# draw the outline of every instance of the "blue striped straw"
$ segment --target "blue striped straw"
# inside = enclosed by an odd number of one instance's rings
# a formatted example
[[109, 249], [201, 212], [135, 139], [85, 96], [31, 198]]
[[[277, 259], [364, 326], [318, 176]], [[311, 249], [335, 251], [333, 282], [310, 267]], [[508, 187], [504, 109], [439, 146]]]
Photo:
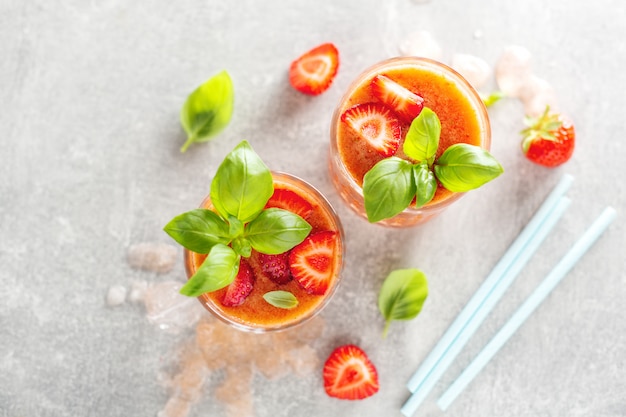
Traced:
[[607, 228], [616, 216], [616, 211], [608, 206], [561, 260], [501, 329], [482, 350], [471, 363], [441, 397], [437, 403], [442, 410], [446, 410], [449, 406], [507, 341], [557, 285]]
[[458, 329], [454, 337], [442, 352], [439, 358], [426, 375], [413, 394], [402, 407], [401, 412], [407, 417], [413, 415], [440, 378], [484, 320], [523, 268], [545, 239], [569, 206], [570, 200], [566, 197], [560, 197], [556, 205], [543, 221], [537, 226], [538, 228], [521, 249], [516, 258], [512, 260], [507, 269], [500, 274], [497, 281], [491, 287], [489, 292], [484, 296], [482, 301], [465, 321], [464, 325]]

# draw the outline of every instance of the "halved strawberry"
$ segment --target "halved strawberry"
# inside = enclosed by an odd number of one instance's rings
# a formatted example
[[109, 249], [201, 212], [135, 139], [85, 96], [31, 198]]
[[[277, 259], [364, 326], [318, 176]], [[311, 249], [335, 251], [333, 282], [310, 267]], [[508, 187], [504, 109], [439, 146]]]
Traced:
[[334, 350], [326, 361], [323, 370], [324, 389], [329, 396], [341, 399], [354, 400], [363, 399], [374, 395], [379, 389], [378, 377], [376, 369], [369, 359], [364, 351], [355, 345], [346, 345], [338, 347]]
[[309, 216], [313, 209], [313, 206], [305, 199], [293, 191], [285, 189], [275, 189], [273, 194], [270, 198], [266, 205], [266, 208], [279, 208], [284, 209], [296, 214], [305, 219]]
[[379, 103], [363, 103], [350, 108], [342, 114], [341, 120], [346, 123], [368, 142], [371, 147], [384, 157], [392, 156], [397, 151], [401, 137], [401, 131], [400, 124], [395, 114], [387, 107]]
[[337, 48], [331, 43], [325, 43], [314, 48], [298, 58], [291, 63], [289, 74], [289, 79], [292, 86], [297, 90], [305, 94], [314, 95], [320, 94], [329, 88], [337, 72], [339, 64], [339, 57]]
[[311, 234], [301, 243], [293, 248], [290, 253], [289, 260], [290, 271], [294, 279], [304, 288], [307, 293], [317, 295], [322, 295], [326, 293], [334, 273], [334, 262], [335, 250], [337, 243], [338, 233], [333, 231], [324, 231]]
[[237, 275], [231, 284], [228, 286], [222, 302], [224, 306], [232, 307], [241, 305], [252, 291], [254, 284], [254, 274], [248, 263], [241, 257], [239, 270]]
[[424, 99], [420, 96], [416, 94], [387, 77], [383, 75], [376, 75], [371, 82], [372, 93], [383, 103], [394, 110], [401, 118], [410, 123], [416, 117], [420, 114], [424, 106]]
[[285, 284], [293, 279], [289, 267], [289, 252], [285, 252], [277, 255], [270, 255], [259, 253], [257, 258], [261, 268], [265, 276], [277, 284]]

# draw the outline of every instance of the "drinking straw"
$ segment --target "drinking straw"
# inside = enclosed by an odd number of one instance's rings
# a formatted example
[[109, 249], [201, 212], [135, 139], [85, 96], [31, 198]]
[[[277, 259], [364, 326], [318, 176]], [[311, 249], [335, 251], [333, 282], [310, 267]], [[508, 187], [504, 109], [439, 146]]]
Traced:
[[511, 336], [550, 293], [607, 228], [616, 216], [615, 210], [608, 206], [596, 220], [579, 239], [548, 275], [501, 329], [482, 350], [471, 363], [441, 397], [437, 403], [442, 410], [446, 410], [462, 391], [506, 342]]
[[547, 217], [572, 184], [573, 177], [565, 174], [547, 197], [542, 205], [497, 264], [440, 340], [407, 383], [409, 389], [412, 393], [420, 386], [431, 370], [445, 353], [448, 347], [483, 302], [500, 279], [529, 241], [541, 227]]
[[441, 355], [439, 359], [424, 377], [422, 382], [403, 406], [400, 411], [406, 416], [411, 416], [423, 401], [446, 370], [497, 303], [519, 273], [554, 227], [571, 202], [567, 197], [560, 197], [556, 205], [539, 226], [535, 233], [526, 243], [509, 266], [499, 277], [498, 282], [493, 285], [490, 291], [460, 329]]

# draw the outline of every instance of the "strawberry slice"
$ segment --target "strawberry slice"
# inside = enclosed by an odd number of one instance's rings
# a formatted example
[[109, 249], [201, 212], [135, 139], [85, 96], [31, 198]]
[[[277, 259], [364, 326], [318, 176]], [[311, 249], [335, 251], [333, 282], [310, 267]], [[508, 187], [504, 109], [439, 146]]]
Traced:
[[327, 90], [330, 86], [337, 72], [339, 64], [339, 57], [337, 48], [331, 43], [326, 43], [316, 47], [302, 55], [291, 63], [289, 74], [289, 79], [292, 86], [297, 90], [305, 94], [312, 95], [318, 95]]
[[257, 258], [259, 262], [261, 269], [266, 277], [278, 284], [285, 284], [292, 280], [292, 276], [289, 267], [289, 252], [285, 252], [277, 255], [270, 255], [259, 253]]
[[387, 107], [379, 103], [363, 103], [350, 108], [342, 114], [341, 120], [346, 123], [364, 139], [368, 142], [371, 147], [384, 157], [392, 156], [398, 149], [401, 137], [401, 130], [399, 121], [393, 112]]
[[357, 400], [366, 398], [375, 394], [379, 389], [378, 377], [376, 369], [369, 359], [364, 351], [355, 345], [345, 345], [339, 347], [334, 350], [326, 361], [323, 370], [324, 387], [327, 394], [332, 397], [349, 400]]
[[305, 219], [309, 216], [313, 209], [313, 206], [305, 199], [293, 191], [285, 189], [275, 189], [273, 194], [270, 198], [265, 207], [268, 208], [280, 208], [296, 214]]
[[233, 281], [227, 288], [226, 292], [222, 300], [222, 305], [229, 307], [233, 307], [241, 305], [252, 291], [254, 283], [254, 275], [252, 269], [244, 258], [241, 258], [238, 274]]
[[334, 260], [335, 248], [337, 244], [337, 232], [331, 231], [324, 231], [311, 234], [301, 243], [292, 249], [289, 258], [289, 264], [291, 273], [294, 279], [304, 288], [307, 293], [315, 295], [322, 295], [326, 293], [334, 273]]
[[401, 118], [410, 123], [420, 114], [424, 106], [424, 99], [420, 96], [416, 94], [387, 77], [383, 75], [376, 75], [371, 82], [372, 93], [383, 103], [394, 110]]

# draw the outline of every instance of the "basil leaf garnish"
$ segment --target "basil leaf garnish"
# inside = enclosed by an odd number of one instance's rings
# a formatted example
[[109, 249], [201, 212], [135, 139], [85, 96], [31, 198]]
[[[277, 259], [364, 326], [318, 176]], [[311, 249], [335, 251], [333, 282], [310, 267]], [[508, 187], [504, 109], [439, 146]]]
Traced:
[[249, 240], [242, 237], [238, 237], [232, 241], [231, 245], [234, 251], [238, 254], [242, 256], [247, 258], [251, 256], [252, 248]]
[[418, 161], [427, 161], [434, 157], [438, 148], [441, 129], [440, 121], [436, 114], [429, 108], [425, 107], [420, 113], [412, 122], [406, 135], [403, 150], [407, 156]]
[[205, 209], [196, 209], [174, 217], [164, 228], [164, 231], [182, 246], [192, 251], [205, 254], [209, 252], [213, 246], [219, 243], [227, 245], [230, 241], [228, 224], [213, 211]]
[[275, 208], [270, 208], [262, 211], [254, 220], [247, 224], [243, 234], [256, 251], [266, 254], [279, 254], [291, 249], [303, 241], [308, 235], [312, 229], [311, 225], [299, 216], [286, 210]]
[[215, 291], [228, 285], [233, 281], [239, 270], [240, 256], [233, 251], [230, 247], [222, 244], [218, 244], [213, 247], [205, 260], [195, 273], [180, 290], [181, 294], [193, 297], [209, 292]]
[[187, 139], [180, 151], [184, 153], [192, 143], [206, 141], [220, 132], [227, 126], [231, 119], [234, 103], [234, 90], [231, 78], [226, 71], [221, 71], [201, 85], [189, 95], [182, 108], [180, 116], [182, 126], [187, 134]]
[[387, 334], [390, 323], [394, 320], [409, 320], [414, 318], [419, 314], [428, 295], [428, 284], [425, 274], [419, 270], [415, 269], [403, 269], [393, 271], [389, 274], [383, 283], [379, 294], [378, 301], [379, 309], [386, 323], [383, 333], [383, 338]]
[[222, 217], [227, 218], [234, 216], [243, 223], [247, 223], [260, 213], [273, 193], [273, 182], [271, 172], [252, 148], [247, 141], [242, 141], [226, 157], [219, 167], [211, 185], [210, 197], [216, 209]]
[[365, 174], [363, 182], [363, 189], [365, 209], [369, 221], [373, 223], [396, 215], [408, 207], [416, 193], [416, 187], [411, 163], [398, 157], [390, 157], [380, 161]]
[[275, 307], [285, 309], [292, 309], [298, 305], [298, 301], [296, 297], [292, 293], [287, 291], [278, 290], [276, 291], [271, 291], [264, 294], [263, 297], [268, 303]]
[[464, 192], [475, 189], [499, 176], [503, 172], [503, 168], [493, 156], [487, 151], [477, 146], [462, 143], [458, 143], [449, 147], [437, 160], [434, 165], [435, 174], [444, 187], [449, 190], [455, 192]]
[[437, 189], [437, 181], [433, 172], [429, 168], [426, 162], [422, 162], [413, 166], [413, 172], [416, 184], [416, 208], [421, 207], [432, 200]]

